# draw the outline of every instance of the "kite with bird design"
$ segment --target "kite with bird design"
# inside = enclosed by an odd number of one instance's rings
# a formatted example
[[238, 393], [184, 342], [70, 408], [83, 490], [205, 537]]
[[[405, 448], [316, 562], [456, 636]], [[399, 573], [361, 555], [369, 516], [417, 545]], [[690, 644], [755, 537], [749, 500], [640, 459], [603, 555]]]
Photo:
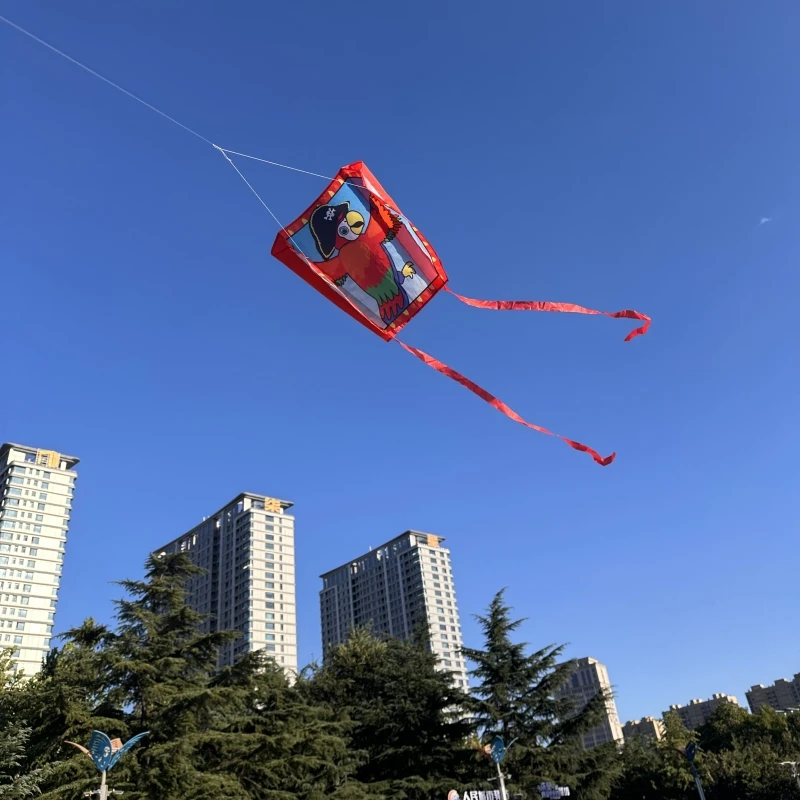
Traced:
[[[644, 323], [626, 336], [626, 342], [647, 332], [651, 318], [637, 311], [602, 312], [573, 304], [542, 301], [500, 301], [478, 300], [454, 293], [447, 287], [448, 277], [437, 253], [420, 231], [401, 213], [397, 205], [362, 161], [342, 168], [315, 202], [297, 219], [278, 233], [272, 248], [272, 254], [338, 307], [387, 341], [391, 341], [442, 289], [469, 306], [480, 309], [561, 312], [634, 319]], [[589, 454], [596, 463], [606, 466], [614, 460], [615, 454], [604, 457], [589, 447], [526, 421], [503, 402], [458, 372], [420, 350], [396, 340], [405, 350], [441, 373], [454, 380], [515, 421], [539, 432], [558, 437], [575, 449]]]

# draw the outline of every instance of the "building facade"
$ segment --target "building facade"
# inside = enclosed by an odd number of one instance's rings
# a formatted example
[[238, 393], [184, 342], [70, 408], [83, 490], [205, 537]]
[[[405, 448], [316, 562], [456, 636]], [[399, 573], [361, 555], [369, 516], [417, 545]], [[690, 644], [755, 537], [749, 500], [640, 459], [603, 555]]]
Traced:
[[651, 717], [645, 717], [639, 720], [628, 721], [622, 728], [623, 737], [626, 742], [638, 737], [646, 739], [660, 740], [664, 734], [664, 724], [662, 720]]
[[295, 551], [295, 518], [286, 512], [293, 506], [290, 502], [243, 492], [225, 506], [202, 521], [199, 525], [156, 551], [156, 554], [186, 552], [195, 564], [206, 571], [191, 579], [187, 587], [187, 601], [191, 608], [207, 616], [201, 627], [204, 632], [239, 630], [243, 636], [219, 649], [218, 667], [230, 666], [245, 653], [262, 649], [283, 668], [289, 677], [295, 677], [298, 667], [296, 614]]
[[0, 448], [0, 648], [14, 648], [14, 668], [29, 676], [38, 672], [50, 647], [65, 553], [67, 535], [77, 474], [74, 469], [79, 459], [56, 452], [5, 442]]
[[708, 700], [692, 699], [686, 707], [679, 704], [670, 706], [669, 711], [677, 714], [686, 729], [693, 730], [707, 723], [720, 705], [727, 703], [738, 706], [738, 701], [736, 697], [717, 692]]
[[576, 668], [568, 682], [555, 693], [558, 698], [568, 697], [576, 703], [576, 714], [596, 695], [601, 692], [606, 693], [605, 714], [602, 724], [587, 732], [583, 737], [583, 747], [587, 749], [610, 742], [622, 742], [623, 734], [606, 666], [592, 657], [576, 659]]
[[408, 531], [389, 542], [321, 576], [323, 585], [320, 595], [321, 625], [323, 654], [331, 647], [344, 642], [353, 628], [371, 625], [373, 633], [407, 640], [420, 628], [429, 630], [432, 652], [437, 656], [440, 669], [452, 672], [457, 686], [465, 689], [467, 685], [466, 663], [460, 652], [463, 642], [450, 555], [450, 551], [442, 547], [443, 537], [412, 531]]
[[752, 713], [758, 713], [762, 707], [768, 706], [777, 711], [784, 711], [800, 708], [800, 673], [794, 675], [793, 680], [779, 679], [773, 684], [766, 687], [762, 685], [753, 686], [746, 693], [747, 700]]

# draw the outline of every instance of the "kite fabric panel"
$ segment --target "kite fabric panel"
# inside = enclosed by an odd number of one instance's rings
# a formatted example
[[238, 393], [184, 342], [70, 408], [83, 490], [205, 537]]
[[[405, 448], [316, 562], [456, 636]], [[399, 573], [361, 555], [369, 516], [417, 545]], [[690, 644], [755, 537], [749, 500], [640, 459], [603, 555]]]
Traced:
[[[408, 322], [442, 289], [470, 307], [499, 311], [537, 311], [585, 314], [638, 320], [645, 323], [629, 333], [625, 341], [647, 333], [651, 318], [636, 311], [604, 312], [569, 303], [538, 301], [478, 300], [454, 293], [447, 285], [448, 277], [436, 252], [423, 235], [409, 221], [363, 162], [356, 162], [342, 168], [315, 202], [297, 219], [279, 232], [273, 245], [272, 254], [337, 306], [387, 341], [392, 341]], [[435, 370], [463, 386], [512, 420], [541, 433], [559, 438], [574, 449], [588, 454], [598, 464], [606, 466], [614, 461], [615, 453], [604, 457], [592, 448], [525, 420], [502, 401], [460, 373], [429, 355], [397, 340], [404, 349]]]
[[447, 282], [448, 278], [435, 251], [420, 233], [399, 210], [394, 201], [361, 161], [342, 168], [327, 188], [299, 218], [279, 232], [272, 249], [273, 255], [340, 308], [387, 341], [391, 341], [399, 332], [433, 297]]

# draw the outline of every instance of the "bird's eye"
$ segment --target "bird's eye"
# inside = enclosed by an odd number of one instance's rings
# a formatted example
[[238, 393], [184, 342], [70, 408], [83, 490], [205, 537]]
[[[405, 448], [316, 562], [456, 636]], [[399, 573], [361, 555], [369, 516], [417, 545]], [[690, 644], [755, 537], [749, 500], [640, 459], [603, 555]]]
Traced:
[[340, 235], [345, 236], [349, 233], [348, 228], [345, 226], [341, 226], [339, 230]]

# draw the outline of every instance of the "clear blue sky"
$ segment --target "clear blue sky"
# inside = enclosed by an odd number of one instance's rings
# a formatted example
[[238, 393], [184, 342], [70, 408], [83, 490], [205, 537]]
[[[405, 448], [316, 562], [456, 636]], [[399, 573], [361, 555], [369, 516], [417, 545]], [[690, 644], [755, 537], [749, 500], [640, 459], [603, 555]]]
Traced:
[[[564, 300], [610, 310], [632, 307], [653, 315], [651, 334], [623, 345], [630, 323], [599, 318], [481, 312], [441, 295], [408, 327], [404, 337], [485, 385], [530, 419], [619, 457], [605, 470], [556, 441], [523, 429], [344, 315], [269, 256], [276, 226], [215, 150], [5, 25], [0, 25], [0, 263], [4, 340], [0, 439], [59, 449], [82, 458], [57, 628], [64, 629], [89, 615], [110, 620], [117, 579], [139, 575], [147, 553], [247, 489], [296, 502], [300, 659], [319, 656], [318, 574], [412, 527], [444, 535], [451, 548], [466, 640], [479, 644], [472, 616], [504, 585], [533, 645], [568, 641], [570, 656], [594, 655], [608, 665], [623, 719], [661, 712], [671, 703], [745, 688], [799, 671], [798, 614], [798, 371], [800, 64], [796, 40], [800, 11], [797, 2], [427, 4], [87, 2], [37, 4], [0, 0], [0, 12], [224, 146], [326, 174], [362, 158], [436, 247], [458, 292], [479, 297]], [[289, 222], [318, 194], [322, 181], [254, 163], [239, 162], [281, 219]]]

